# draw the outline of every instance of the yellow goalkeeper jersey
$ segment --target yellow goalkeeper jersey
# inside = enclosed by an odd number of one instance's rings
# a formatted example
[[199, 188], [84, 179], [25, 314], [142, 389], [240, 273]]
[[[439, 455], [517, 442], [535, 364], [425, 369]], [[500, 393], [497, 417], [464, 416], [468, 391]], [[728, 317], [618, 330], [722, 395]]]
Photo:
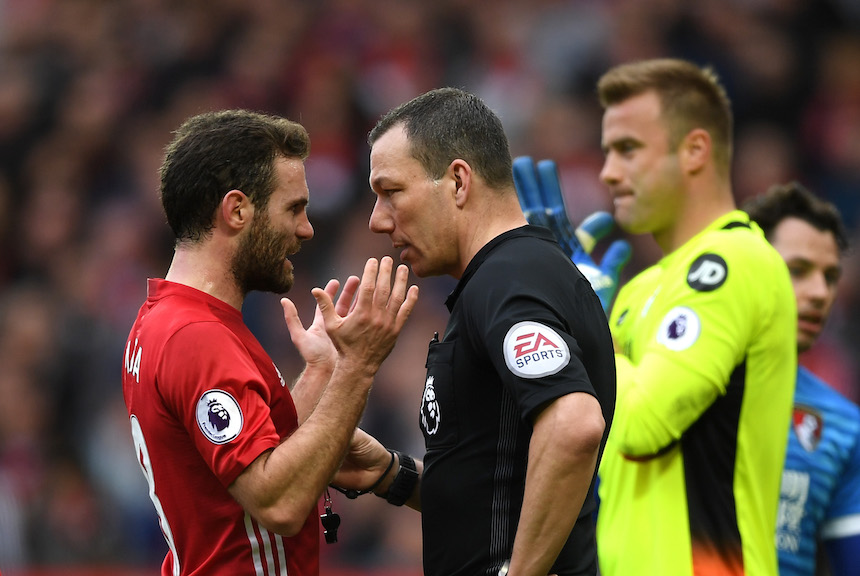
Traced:
[[796, 304], [786, 264], [744, 212], [735, 211], [718, 219], [687, 243], [635, 277], [621, 289], [609, 319], [617, 352], [617, 402], [615, 416], [600, 468], [597, 538], [602, 576], [777, 575], [775, 531], [781, 477], [791, 412], [796, 355]]

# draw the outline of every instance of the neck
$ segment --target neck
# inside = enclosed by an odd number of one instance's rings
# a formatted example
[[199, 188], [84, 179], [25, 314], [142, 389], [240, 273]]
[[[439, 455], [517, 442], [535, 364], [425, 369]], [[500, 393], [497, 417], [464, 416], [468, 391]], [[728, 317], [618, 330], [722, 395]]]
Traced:
[[197, 289], [223, 301], [237, 309], [241, 310], [244, 297], [234, 279], [230, 266], [230, 259], [224, 257], [224, 251], [219, 255], [211, 254], [215, 247], [203, 245], [183, 245], [177, 246], [169, 269], [164, 279], [181, 284]]
[[511, 230], [524, 226], [528, 223], [521, 209], [518, 198], [514, 193], [499, 198], [497, 202], [489, 202], [485, 204], [487, 209], [465, 220], [464, 232], [461, 252], [463, 256], [458, 273], [453, 276], [459, 279], [469, 263], [482, 248], [496, 237]]
[[692, 192], [687, 195], [671, 226], [652, 235], [665, 256], [683, 245], [707, 227], [718, 218], [737, 209], [731, 189], [726, 186]]

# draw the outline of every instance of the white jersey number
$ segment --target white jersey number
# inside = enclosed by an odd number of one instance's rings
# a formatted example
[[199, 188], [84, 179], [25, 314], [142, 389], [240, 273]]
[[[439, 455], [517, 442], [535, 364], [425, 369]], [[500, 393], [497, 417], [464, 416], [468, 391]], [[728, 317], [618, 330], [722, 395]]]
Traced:
[[154, 476], [151, 469], [151, 464], [146, 444], [140, 424], [136, 416], [131, 414], [130, 419], [132, 436], [137, 458], [149, 488], [149, 496], [154, 505], [160, 524], [163, 534], [173, 557], [173, 572], [174, 576], [179, 576], [180, 572], [180, 564], [171, 529], [163, 510], [160, 500], [157, 495]]

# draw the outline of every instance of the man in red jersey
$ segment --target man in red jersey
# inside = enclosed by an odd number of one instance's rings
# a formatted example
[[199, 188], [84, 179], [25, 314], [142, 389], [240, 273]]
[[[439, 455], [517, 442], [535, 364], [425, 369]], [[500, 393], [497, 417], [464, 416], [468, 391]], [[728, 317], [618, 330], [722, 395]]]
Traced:
[[230, 110], [193, 116], [177, 130], [161, 168], [161, 201], [176, 239], [174, 256], [165, 279], [149, 279], [148, 295], [130, 332], [124, 357], [123, 388], [135, 447], [169, 550], [162, 567], [162, 575], [314, 575], [319, 573], [318, 500], [340, 464], [365, 405], [374, 374], [391, 349], [417, 299], [417, 286], [407, 287], [408, 268], [399, 265], [392, 281], [392, 258], [368, 259], [362, 278], [350, 276], [335, 302], [340, 283], [334, 280], [312, 292], [319, 304], [312, 325], [305, 329], [291, 300], [282, 299], [285, 322], [306, 366], [296, 384], [289, 389], [275, 365], [242, 320], [241, 306], [251, 289], [285, 293], [294, 283], [289, 259], [314, 232], [306, 213], [309, 195], [304, 167], [310, 143], [304, 127], [286, 119], [239, 110]]

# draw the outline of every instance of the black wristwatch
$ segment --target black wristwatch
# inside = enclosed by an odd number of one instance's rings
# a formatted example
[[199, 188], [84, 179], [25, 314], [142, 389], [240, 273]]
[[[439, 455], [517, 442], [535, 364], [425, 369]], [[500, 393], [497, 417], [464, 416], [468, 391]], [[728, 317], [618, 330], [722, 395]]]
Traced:
[[385, 498], [388, 503], [397, 506], [402, 506], [409, 499], [413, 492], [419, 476], [414, 460], [411, 456], [398, 451], [396, 451], [399, 461], [399, 470], [388, 490], [386, 494], [381, 496]]

